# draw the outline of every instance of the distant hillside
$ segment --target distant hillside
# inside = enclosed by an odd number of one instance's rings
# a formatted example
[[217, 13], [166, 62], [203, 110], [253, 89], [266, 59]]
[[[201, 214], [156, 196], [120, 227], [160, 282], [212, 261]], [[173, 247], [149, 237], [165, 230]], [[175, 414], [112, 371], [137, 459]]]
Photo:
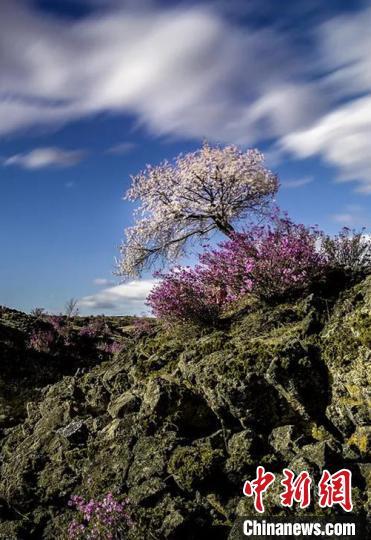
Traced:
[[[138, 330], [131, 318], [107, 318], [104, 339], [120, 345], [121, 350], [106, 354], [98, 351], [103, 336], [94, 336], [94, 342], [86, 341], [81, 330], [94, 319], [76, 318], [71, 322], [74, 342], [64, 339], [62, 347], [51, 354], [30, 348], [30, 336], [50, 323], [4, 308], [0, 310], [0, 425], [1, 429], [0, 514], [0, 539], [65, 539], [68, 524], [76, 513], [67, 504], [72, 494], [98, 498], [111, 491], [116, 497], [128, 496], [134, 525], [124, 537], [131, 540], [154, 539], [196, 540], [200, 538], [233, 539], [232, 527], [238, 516], [255, 514], [251, 499], [242, 496], [243, 481], [254, 476], [257, 464], [280, 475], [284, 466], [297, 472], [308, 470], [317, 482], [324, 468], [334, 471], [346, 466], [353, 471], [353, 500], [356, 513], [366, 514], [370, 509], [371, 468], [370, 463], [371, 428], [369, 395], [371, 372], [371, 276], [357, 285], [337, 292], [323, 289], [306, 297], [273, 306], [255, 304], [225, 318], [218, 328], [180, 327], [166, 330], [154, 322]], [[280, 507], [277, 489], [265, 496], [266, 514], [293, 513]], [[301, 513], [339, 512], [338, 508], [322, 512], [317, 505]]]

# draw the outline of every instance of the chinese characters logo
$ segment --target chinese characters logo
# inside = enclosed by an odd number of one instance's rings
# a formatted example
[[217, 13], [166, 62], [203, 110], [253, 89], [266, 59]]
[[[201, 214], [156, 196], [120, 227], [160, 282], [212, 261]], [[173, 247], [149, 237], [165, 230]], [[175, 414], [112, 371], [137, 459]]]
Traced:
[[[353, 507], [351, 495], [351, 471], [346, 469], [342, 469], [333, 474], [325, 469], [318, 483], [318, 495], [319, 499], [318, 503], [321, 508], [332, 507], [337, 504], [344, 510], [348, 512], [352, 511]], [[311, 490], [312, 480], [306, 470], [297, 475], [289, 469], [283, 469], [283, 478], [280, 483], [282, 487], [280, 495], [280, 501], [283, 507], [292, 507], [294, 502], [299, 504], [300, 508], [305, 509], [311, 504]], [[266, 472], [263, 466], [258, 466], [256, 472], [256, 479], [245, 482], [243, 488], [243, 494], [248, 497], [254, 497], [254, 505], [256, 510], [260, 513], [264, 513], [264, 504], [263, 499], [266, 492], [275, 481], [275, 474], [270, 472]]]

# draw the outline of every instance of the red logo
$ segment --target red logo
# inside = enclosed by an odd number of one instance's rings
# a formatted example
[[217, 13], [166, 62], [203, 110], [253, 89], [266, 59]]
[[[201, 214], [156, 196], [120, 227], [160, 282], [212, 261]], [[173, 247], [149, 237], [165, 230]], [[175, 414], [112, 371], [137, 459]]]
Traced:
[[300, 508], [304, 508], [308, 507], [311, 501], [311, 493], [310, 489], [312, 481], [307, 471], [301, 472], [295, 479], [295, 475], [290, 469], [284, 469], [283, 471], [284, 477], [280, 484], [285, 488], [280, 497], [282, 506], [288, 507], [292, 507], [294, 502], [300, 503]]
[[[351, 493], [351, 488], [352, 472], [346, 469], [342, 469], [331, 475], [328, 470], [324, 470], [318, 485], [319, 506], [322, 508], [331, 507], [336, 504], [340, 505], [345, 511], [350, 512], [353, 508]], [[300, 508], [305, 509], [311, 504], [311, 488], [312, 480], [306, 470], [296, 476], [290, 469], [284, 469], [281, 484], [283, 490], [280, 495], [280, 500], [283, 507], [292, 507], [294, 502], [299, 503]], [[275, 482], [275, 475], [270, 472], [266, 472], [263, 466], [258, 466], [256, 470], [256, 478], [251, 481], [245, 481], [243, 488], [243, 494], [248, 497], [254, 496], [254, 506], [257, 512], [264, 513], [264, 508], [263, 497], [267, 490]]]
[[328, 470], [324, 470], [318, 485], [319, 501], [320, 508], [331, 507], [335, 504], [340, 505], [345, 511], [350, 512], [353, 508], [351, 493], [351, 486], [352, 472], [346, 469], [342, 469], [332, 475], [331, 475]]
[[275, 475], [269, 472], [265, 472], [264, 466], [257, 466], [256, 478], [252, 481], [246, 481], [244, 485], [243, 490], [244, 495], [249, 496], [254, 495], [254, 504], [255, 508], [258, 512], [263, 513], [264, 511], [263, 499], [263, 495], [267, 490], [269, 486], [273, 483], [275, 479]]

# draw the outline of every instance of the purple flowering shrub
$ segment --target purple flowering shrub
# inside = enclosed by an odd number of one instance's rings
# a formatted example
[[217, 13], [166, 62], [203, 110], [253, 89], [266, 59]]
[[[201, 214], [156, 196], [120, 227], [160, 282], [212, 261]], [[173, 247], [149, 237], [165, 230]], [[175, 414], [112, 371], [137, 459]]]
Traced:
[[201, 255], [200, 261], [209, 280], [211, 280], [224, 291], [224, 303], [229, 303], [239, 299], [243, 295], [250, 292], [261, 298], [269, 298], [281, 296], [295, 290], [304, 288], [308, 285], [314, 274], [322, 268], [325, 262], [323, 255], [316, 249], [316, 243], [321, 234], [317, 229], [295, 224], [287, 218], [281, 218], [275, 221], [274, 226], [257, 226], [246, 232], [235, 233], [231, 239], [219, 245], [219, 248]]
[[57, 333], [62, 333], [64, 328], [65, 328], [66, 324], [62, 315], [49, 315], [47, 317], [46, 315], [46, 320], [52, 327]]
[[54, 343], [55, 337], [53, 332], [45, 330], [40, 330], [38, 331], [34, 330], [31, 334], [28, 345], [29, 347], [37, 352], [49, 353]]
[[107, 354], [112, 355], [121, 352], [124, 346], [120, 343], [115, 341], [110, 341], [112, 342], [104, 343], [100, 343], [97, 345], [97, 349]]
[[28, 344], [29, 348], [39, 352], [54, 354], [60, 346], [64, 346], [65, 342], [68, 337], [68, 329], [63, 320], [63, 317], [55, 315], [45, 315], [41, 321], [41, 325], [39, 324], [34, 329], [30, 337]]
[[132, 526], [132, 522], [127, 509], [128, 503], [128, 499], [119, 502], [110, 491], [104, 496], [102, 500], [92, 499], [86, 501], [83, 497], [76, 495], [71, 496], [68, 505], [77, 511], [77, 515], [70, 523], [68, 527], [68, 540], [74, 540], [90, 539], [93, 540], [115, 540], [122, 537], [122, 533]]
[[133, 334], [135, 338], [139, 338], [143, 336], [150, 336], [154, 334], [156, 330], [155, 325], [153, 322], [143, 317], [139, 317], [133, 320]]
[[295, 224], [287, 218], [277, 220], [274, 227], [261, 228], [253, 232], [250, 239], [251, 245], [255, 246], [256, 252], [250, 259], [251, 269], [248, 273], [250, 280], [250, 290], [259, 297], [267, 299], [289, 295], [294, 292], [306, 289], [313, 280], [317, 276], [324, 270], [326, 262], [325, 258], [319, 250], [317, 245], [322, 233], [317, 229], [313, 227], [308, 228], [301, 224]]
[[177, 267], [171, 270], [167, 273], [157, 273], [157, 276], [163, 279], [150, 293], [147, 299], [148, 304], [150, 305], [155, 316], [167, 322], [191, 320], [200, 323], [205, 323], [215, 321], [220, 314], [223, 303], [224, 292], [222, 291], [222, 287], [215, 287], [215, 284], [209, 282], [203, 267], [199, 266], [193, 269], [188, 267], [184, 268]]
[[200, 256], [199, 264], [192, 268], [174, 268], [167, 273], [159, 274], [162, 280], [151, 292], [148, 298], [148, 303], [157, 317], [169, 321], [179, 321], [210, 322], [215, 321], [228, 306], [248, 293], [264, 299], [271, 299], [305, 289], [316, 275], [324, 269], [327, 260], [317, 247], [318, 240], [322, 235], [317, 229], [294, 223], [286, 217], [274, 217], [273, 224], [252, 227], [247, 231], [232, 234], [230, 239], [220, 244], [216, 249], [207, 251]]
[[101, 318], [97, 318], [91, 322], [86, 326], [84, 326], [80, 329], [79, 334], [80, 336], [90, 338], [97, 338], [101, 336], [104, 337], [107, 335], [108, 331], [107, 325], [105, 323]]
[[110, 355], [122, 351], [122, 345], [111, 338], [109, 327], [102, 318], [98, 318], [81, 327], [77, 326], [75, 322], [70, 318], [57, 315], [49, 315], [38, 319], [28, 342], [28, 347], [40, 353], [46, 353], [56, 357], [65, 356], [70, 359], [75, 358], [79, 359], [88, 357], [92, 355]]
[[95, 328], [90, 325], [89, 325], [81, 328], [79, 332], [79, 336], [89, 338], [94, 338], [97, 336], [97, 332]]

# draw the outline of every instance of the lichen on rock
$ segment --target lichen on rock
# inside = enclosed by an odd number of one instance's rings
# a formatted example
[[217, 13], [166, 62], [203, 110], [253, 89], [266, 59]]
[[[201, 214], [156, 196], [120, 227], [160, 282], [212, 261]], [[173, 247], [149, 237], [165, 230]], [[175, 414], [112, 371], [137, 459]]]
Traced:
[[[129, 540], [145, 538], [190, 540], [208, 535], [215, 539], [227, 539], [238, 515], [255, 513], [250, 500], [242, 495], [243, 481], [255, 475], [256, 465], [263, 465], [279, 476], [285, 466], [299, 472], [305, 466], [317, 481], [324, 468], [334, 469], [346, 467], [352, 470], [355, 511], [365, 515], [369, 510], [371, 424], [370, 417], [371, 339], [371, 277], [356, 285], [328, 295], [323, 288], [307, 297], [273, 305], [259, 304], [231, 313], [218, 328], [162, 328], [158, 325], [150, 335], [133, 336], [128, 321], [110, 321], [116, 338], [126, 341], [123, 350], [107, 360], [90, 359], [81, 370], [75, 364], [61, 366], [54, 360], [27, 350], [25, 343], [34, 322], [32, 317], [3, 309], [0, 316], [0, 350], [3, 368], [0, 378], [0, 426], [1, 464], [0, 487], [0, 539], [63, 539], [73, 513], [66, 503], [72, 494], [99, 497], [110, 491], [118, 497], [129, 497], [134, 526], [126, 533]], [[267, 498], [267, 508], [272, 515], [283, 513], [274, 490]], [[315, 504], [308, 509], [309, 514], [320, 513]]]

